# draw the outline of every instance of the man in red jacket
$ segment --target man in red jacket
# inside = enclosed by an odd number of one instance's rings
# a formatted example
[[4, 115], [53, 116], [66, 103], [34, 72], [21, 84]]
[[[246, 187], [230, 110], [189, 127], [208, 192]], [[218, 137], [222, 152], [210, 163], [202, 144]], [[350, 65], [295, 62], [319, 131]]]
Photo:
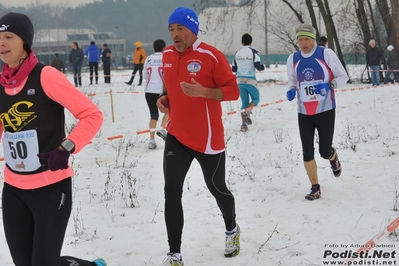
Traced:
[[224, 129], [222, 121], [222, 114], [221, 101], [237, 100], [239, 96], [239, 91], [235, 77], [227, 60], [222, 52], [198, 39], [199, 24], [197, 15], [193, 10], [183, 7], [178, 7], [169, 17], [168, 25], [173, 44], [165, 49], [163, 54], [164, 90], [157, 102], [159, 110], [164, 113], [169, 113], [170, 120], [167, 127], [168, 133], [166, 139], [164, 153], [165, 203], [165, 217], [169, 246], [169, 253], [164, 261], [164, 265], [183, 265], [181, 254], [181, 241], [183, 225], [183, 213], [181, 200], [184, 180], [193, 159], [197, 160], [201, 166], [206, 184], [209, 190], [215, 198], [224, 219], [226, 232], [225, 257], [232, 257], [238, 255], [240, 248], [239, 242], [240, 228], [236, 223], [235, 204], [233, 195], [228, 189], [225, 182], [225, 150]]

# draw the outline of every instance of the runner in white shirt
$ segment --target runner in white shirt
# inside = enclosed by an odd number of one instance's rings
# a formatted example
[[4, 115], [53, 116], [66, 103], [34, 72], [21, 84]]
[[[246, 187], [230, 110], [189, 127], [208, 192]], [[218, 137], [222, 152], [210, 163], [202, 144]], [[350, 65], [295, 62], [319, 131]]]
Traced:
[[[261, 71], [265, 68], [263, 64], [261, 64], [260, 56], [257, 50], [251, 47], [252, 41], [252, 36], [246, 32], [242, 37], [241, 41], [243, 46], [241, 49], [236, 52], [232, 66], [232, 71], [236, 73], [237, 78], [237, 82], [240, 90], [240, 96], [242, 103], [241, 109], [253, 108], [259, 104], [260, 98], [258, 83], [256, 79], [256, 70]], [[252, 120], [250, 117], [250, 110], [241, 112], [242, 125], [241, 126], [241, 131], [245, 131], [249, 130], [247, 126], [252, 124]]]
[[[166, 45], [163, 40], [157, 39], [159, 40], [154, 41], [153, 46], [155, 53], [147, 57], [145, 61], [144, 68], [144, 78], [146, 81], [145, 96], [150, 112], [150, 117], [149, 128], [151, 129], [156, 128], [159, 115], [158, 108], [156, 103], [160, 95], [163, 91], [163, 74], [162, 57], [162, 53]], [[154, 149], [157, 147], [155, 139], [155, 132], [151, 130], [150, 135], [150, 141], [148, 145], [148, 149]], [[166, 131], [163, 129], [157, 131], [157, 135], [161, 137], [164, 141], [166, 137]], [[169, 117], [167, 112], [162, 119], [161, 126], [164, 127], [168, 121]]]

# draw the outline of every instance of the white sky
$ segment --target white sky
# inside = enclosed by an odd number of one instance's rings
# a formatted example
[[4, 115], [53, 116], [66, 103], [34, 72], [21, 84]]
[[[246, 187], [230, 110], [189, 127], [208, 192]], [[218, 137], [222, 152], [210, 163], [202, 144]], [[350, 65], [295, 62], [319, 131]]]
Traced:
[[[343, 168], [340, 178], [333, 177], [329, 164], [315, 152], [322, 194], [321, 199], [311, 202], [304, 199], [311, 187], [303, 166], [297, 119], [296, 100], [288, 102], [285, 95], [288, 88], [284, 83], [260, 86], [261, 98], [259, 106], [252, 111], [253, 123], [246, 133], [240, 132], [240, 114], [228, 115], [230, 111], [240, 111], [241, 100], [222, 103], [226, 140], [226, 181], [236, 200], [237, 221], [241, 228], [241, 252], [236, 258], [224, 259], [224, 224], [215, 200], [206, 188], [199, 165], [194, 161], [186, 177], [183, 192], [184, 222], [182, 252], [185, 265], [278, 266], [322, 266], [324, 252], [354, 252], [388, 226], [399, 214], [393, 210], [399, 192], [398, 167], [399, 145], [399, 85], [366, 89], [366, 84], [347, 84], [345, 88], [337, 88], [337, 108], [334, 140]], [[150, 116], [144, 95], [144, 86], [131, 87], [123, 83], [129, 80], [132, 70], [112, 71], [111, 84], [104, 84], [101, 69], [99, 84], [89, 86], [89, 73], [83, 72], [83, 86], [79, 88], [97, 104], [104, 114], [104, 123], [98, 135], [79, 153], [70, 159], [75, 172], [73, 184], [73, 210], [66, 233], [62, 254], [92, 260], [102, 256], [110, 266], [136, 265], [159, 266], [168, 251], [163, 209], [164, 203], [162, 164], [164, 142], [156, 136], [158, 149], [148, 150], [148, 133], [137, 135], [136, 131], [147, 128]], [[389, 237], [383, 234], [375, 242], [391, 247], [373, 248], [370, 254], [374, 251], [391, 252], [399, 248], [398, 235]], [[271, 79], [286, 81], [287, 77], [284, 65], [257, 74], [258, 80]], [[0, 260], [2, 266], [13, 266], [5, 239], [0, 214]], [[348, 66], [350, 76], [359, 78], [365, 66]], [[378, 265], [398, 265], [397, 260], [380, 258]], [[67, 128], [71, 128], [74, 119], [69, 115], [66, 120]], [[133, 194], [134, 208], [125, 207], [130, 204], [129, 193]], [[345, 261], [339, 258], [331, 259], [331, 254], [326, 261]], [[4, 175], [0, 172], [0, 190]], [[119, 135], [123, 137], [112, 140], [107, 139]], [[72, 74], [66, 76], [73, 83]]]
[[56, 4], [61, 3], [65, 4], [67, 6], [73, 7], [97, 1], [95, 0], [11, 0], [13, 1], [7, 0], [0, 0], [0, 4], [4, 5], [8, 7], [15, 6], [15, 7], [29, 5], [29, 4], [40, 3], [52, 3]]

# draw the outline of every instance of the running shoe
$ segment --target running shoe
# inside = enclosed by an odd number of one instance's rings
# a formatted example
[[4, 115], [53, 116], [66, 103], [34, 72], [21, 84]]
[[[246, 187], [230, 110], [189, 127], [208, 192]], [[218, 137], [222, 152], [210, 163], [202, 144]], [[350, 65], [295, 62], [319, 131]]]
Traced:
[[306, 199], [311, 200], [319, 199], [321, 197], [321, 193], [320, 186], [319, 184], [314, 184], [316, 185], [312, 185], [311, 190], [311, 192], [305, 196]]
[[166, 130], [163, 129], [159, 130], [155, 133], [165, 141], [166, 139], [167, 134]]
[[240, 228], [237, 224], [237, 231], [233, 233], [230, 234], [226, 233], [225, 244], [225, 249], [224, 256], [227, 257], [234, 257], [238, 255], [240, 251]]
[[253, 124], [252, 123], [252, 121], [250, 117], [250, 111], [245, 111], [241, 113], [245, 119], [245, 122], [249, 125]]
[[333, 152], [333, 154], [330, 159], [330, 163], [332, 171], [335, 177], [339, 177], [341, 175], [342, 169], [340, 161], [339, 161], [336, 149], [333, 147], [332, 146]]
[[157, 146], [155, 142], [149, 142], [148, 145], [148, 149], [154, 150], [153, 149], [157, 148]]
[[96, 264], [96, 266], [107, 266], [106, 262], [102, 259], [100, 258], [95, 260], [92, 262]]
[[184, 266], [184, 262], [183, 262], [182, 258], [177, 258], [174, 253], [169, 252], [168, 254], [167, 252], [167, 256], [164, 260], [162, 265], [165, 266]]

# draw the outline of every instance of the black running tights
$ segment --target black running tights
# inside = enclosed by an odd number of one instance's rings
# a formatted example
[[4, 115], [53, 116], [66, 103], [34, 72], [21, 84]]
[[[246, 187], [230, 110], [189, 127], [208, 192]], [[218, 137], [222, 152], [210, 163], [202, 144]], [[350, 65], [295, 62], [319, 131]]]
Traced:
[[235, 203], [233, 195], [228, 189], [225, 182], [225, 152], [213, 155], [204, 154], [190, 149], [182, 144], [172, 135], [168, 133], [165, 144], [163, 168], [164, 168], [165, 188], [165, 216], [170, 252], [180, 253], [182, 233], [184, 223], [182, 201], [183, 184], [187, 173], [193, 160], [196, 159], [200, 164], [206, 184], [210, 192], [215, 198], [224, 220], [226, 230], [232, 230], [236, 227], [235, 220]]
[[318, 134], [319, 138], [319, 153], [321, 157], [325, 159], [329, 159], [332, 153], [332, 145], [334, 132], [335, 122], [335, 109], [333, 109], [328, 111], [318, 114], [310, 116], [308, 115], [298, 114], [298, 121], [303, 153], [303, 160], [306, 162], [312, 161], [314, 158], [314, 140], [315, 130], [317, 129]]
[[71, 211], [72, 202], [71, 183], [71, 177], [56, 183], [38, 189], [24, 190], [17, 188], [5, 183], [3, 188], [2, 197], [4, 231], [13, 261], [16, 266], [67, 266], [71, 265], [90, 266], [95, 266], [94, 263], [71, 257], [61, 257], [60, 254], [68, 221]]

